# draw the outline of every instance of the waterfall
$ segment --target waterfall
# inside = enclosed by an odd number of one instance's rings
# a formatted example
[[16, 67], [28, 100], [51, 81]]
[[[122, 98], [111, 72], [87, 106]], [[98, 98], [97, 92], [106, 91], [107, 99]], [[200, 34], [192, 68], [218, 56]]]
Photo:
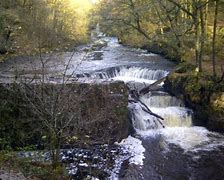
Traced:
[[[146, 131], [152, 129], [159, 129], [163, 127], [156, 117], [149, 114], [143, 104], [147, 106], [152, 112], [164, 118], [163, 124], [167, 127], [190, 127], [192, 124], [192, 111], [184, 107], [184, 103], [180, 100], [162, 91], [158, 91], [153, 93], [149, 93], [139, 98], [142, 103], [137, 102], [133, 102], [129, 103], [128, 109], [129, 109], [133, 124], [135, 129]], [[140, 89], [145, 86], [151, 84], [160, 79], [168, 75], [169, 71], [159, 70], [153, 70], [146, 67], [132, 67], [122, 66], [120, 67], [114, 67], [99, 71], [88, 74], [84, 74], [83, 76], [97, 80], [116, 81], [123, 81], [132, 85], [136, 89]], [[161, 86], [161, 84], [157, 86]]]
[[96, 28], [96, 33], [100, 34], [98, 33], [102, 32], [100, 31], [100, 27], [99, 23], [97, 23]]
[[178, 106], [183, 107], [184, 105], [184, 104], [181, 100], [176, 98], [177, 97], [171, 96], [169, 94], [161, 92], [158, 93], [154, 95], [150, 94], [143, 95], [145, 96], [140, 97], [140, 100], [149, 107], [154, 107], [163, 108], [171, 106]]
[[[193, 112], [189, 109], [184, 107], [184, 103], [179, 99], [164, 92], [158, 91], [155, 93], [149, 93], [141, 97], [140, 96], [140, 101], [144, 104], [154, 113], [164, 118], [162, 123], [167, 127], [188, 127], [192, 126], [192, 120]], [[135, 129], [144, 131], [152, 129], [158, 129], [162, 128], [162, 126], [158, 119], [145, 111], [143, 105], [140, 103], [135, 103], [131, 102], [128, 107], [130, 112], [133, 124]], [[130, 68], [126, 70], [121, 69], [117, 74], [116, 78], [120, 77], [128, 77], [133, 80], [132, 77], [141, 79], [142, 83], [147, 83], [151, 80], [152, 82], [160, 79], [168, 74], [168, 72], [160, 70], [151, 70], [144, 68], [140, 69], [134, 68]]]
[[[153, 96], [149, 98], [144, 98], [142, 97], [140, 98], [143, 103], [154, 113], [164, 118], [163, 123], [166, 127], [190, 127], [192, 124], [192, 116], [193, 112], [190, 109], [183, 107], [178, 106], [183, 103], [179, 100], [174, 97], [170, 96], [166, 96], [156, 97], [154, 98]], [[136, 129], [145, 131], [146, 130], [153, 129], [162, 128], [157, 118], [147, 113], [143, 110], [142, 111], [141, 104], [139, 103], [130, 103], [129, 108], [130, 112], [131, 110], [133, 124]]]
[[[190, 151], [195, 152], [203, 150], [210, 151], [215, 148], [222, 147], [224, 144], [223, 142], [224, 136], [220, 136], [218, 133], [209, 132], [206, 128], [202, 127], [193, 126], [192, 121], [193, 111], [185, 107], [184, 103], [179, 99], [163, 91], [158, 91], [154, 92], [151, 92], [139, 98], [142, 103], [138, 102], [130, 102], [128, 106], [130, 117], [131, 117], [133, 126], [138, 134], [139, 134], [143, 137], [152, 138], [161, 137], [166, 144], [174, 144], [182, 148], [185, 152]], [[117, 77], [122, 76], [131, 77], [136, 77], [141, 79], [143, 83], [149, 82], [147, 78], [155, 81], [167, 75], [167, 71], [156, 70], [156, 71], [145, 69], [130, 68], [127, 70], [122, 70], [117, 72]], [[165, 119], [162, 121], [146, 112], [144, 105], [154, 113]], [[160, 122], [162, 122], [165, 127], [164, 129]], [[169, 146], [163, 145], [167, 148]]]
[[152, 106], [151, 110], [155, 113], [159, 115], [164, 118], [163, 124], [164, 123], [166, 127], [190, 127], [192, 124], [192, 111], [186, 108], [176, 107], [158, 108], [153, 108]]
[[129, 105], [128, 106], [132, 121], [133, 127], [136, 129], [145, 131], [151, 129], [156, 129], [161, 127], [161, 124], [158, 123], [157, 119], [153, 116], [149, 114], [142, 109], [144, 109], [140, 103], [129, 103]]
[[190, 127], [192, 124], [192, 116], [193, 112], [189, 109], [184, 107], [184, 103], [180, 100], [175, 97], [165, 94], [161, 92], [161, 94], [159, 93], [156, 95], [152, 95], [148, 94], [140, 98], [142, 102], [150, 108], [152, 112], [153, 112], [159, 115], [164, 118], [164, 121], [163, 122], [165, 126], [170, 127]]
[[[164, 118], [163, 124], [167, 127], [187, 127], [191, 126], [192, 122], [192, 111], [184, 107], [184, 103], [180, 100], [175, 97], [169, 95], [168, 93], [158, 91], [155, 93], [149, 93], [139, 98], [142, 102], [154, 113]], [[126, 83], [131, 83], [135, 88], [140, 89], [145, 85], [149, 85], [162, 78], [168, 75], [169, 71], [159, 70], [153, 70], [146, 67], [128, 67], [124, 66], [122, 67], [116, 67], [110, 68], [96, 72], [86, 75], [88, 78], [111, 81], [112, 80], [119, 81], [123, 81]], [[130, 112], [134, 127], [136, 129], [145, 131], [145, 130], [162, 128], [161, 124], [156, 117], [153, 116], [146, 112], [145, 107], [140, 103], [130, 102], [128, 108]]]
[[165, 77], [168, 73], [168, 71], [158, 70], [151, 70], [147, 68], [135, 67], [119, 67], [115, 68], [107, 69], [106, 71], [96, 72], [90, 75], [92, 78], [99, 79], [114, 80], [118, 80], [126, 82], [131, 82], [131, 81], [135, 82], [139, 82], [143, 83], [150, 84], [161, 78]]
[[150, 70], [147, 68], [131, 67], [129, 68], [121, 68], [118, 74], [116, 74], [116, 77], [131, 77], [143, 79], [153, 80], [157, 80], [166, 76], [168, 73], [167, 71], [159, 70]]

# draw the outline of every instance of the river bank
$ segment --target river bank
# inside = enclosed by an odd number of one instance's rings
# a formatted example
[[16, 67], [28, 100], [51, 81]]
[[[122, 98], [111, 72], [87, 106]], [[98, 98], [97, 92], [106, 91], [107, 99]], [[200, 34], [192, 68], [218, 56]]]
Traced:
[[194, 125], [201, 125], [206, 127], [211, 130], [215, 131], [224, 132], [224, 118], [223, 120], [224, 114], [224, 81], [219, 77], [214, 78], [214, 77], [208, 74], [208, 72], [203, 73], [199, 73], [195, 71], [195, 66], [189, 65], [185, 64], [180, 64], [178, 70], [167, 77], [164, 87], [170, 93], [181, 99], [185, 102], [188, 107], [194, 110]]
[[168, 75], [164, 83], [164, 87], [166, 91], [175, 96], [183, 100], [187, 107], [193, 109], [194, 113], [194, 125], [203, 126], [213, 131], [224, 132], [224, 85], [223, 72], [222, 68], [223, 64], [219, 60], [217, 63], [217, 77], [212, 76], [212, 64], [208, 61], [204, 61], [203, 72], [199, 73], [196, 67], [192, 61], [188, 59], [187, 62], [182, 62], [178, 56], [170, 56], [168, 52], [168, 48], [161, 45], [155, 44], [151, 44], [151, 45], [140, 47], [146, 50], [150, 53], [155, 53], [160, 55], [164, 57], [169, 61], [175, 62], [177, 66], [175, 72]]

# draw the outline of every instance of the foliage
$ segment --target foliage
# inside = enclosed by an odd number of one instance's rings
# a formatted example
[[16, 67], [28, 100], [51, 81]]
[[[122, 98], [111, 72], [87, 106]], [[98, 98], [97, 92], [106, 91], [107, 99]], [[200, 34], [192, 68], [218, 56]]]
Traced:
[[[217, 79], [215, 79], [210, 75], [206, 73], [200, 73], [198, 74], [195, 70], [194, 66], [193, 66], [186, 63], [182, 66], [181, 64], [181, 67], [174, 73], [168, 78], [172, 85], [173, 91], [175, 91], [185, 96], [193, 103], [202, 105], [207, 106], [210, 102], [211, 96], [215, 93], [222, 92], [224, 88], [224, 86], [223, 82], [217, 83]], [[187, 70], [185, 69], [188, 68]]]
[[192, 71], [196, 69], [196, 66], [185, 62], [181, 63], [176, 69], [175, 72], [178, 73], [186, 73], [190, 71]]
[[[16, 90], [16, 88], [14, 93], [7, 91], [7, 89], [1, 86], [0, 89], [1, 89], [0, 100], [0, 150], [5, 149], [3, 150], [7, 150], [21, 148], [27, 148], [31, 149], [35, 149], [36, 147], [35, 148], [36, 143], [40, 142], [38, 136], [40, 136], [40, 132], [38, 128], [34, 129], [32, 124], [33, 122], [30, 122], [29, 119], [26, 119], [26, 114], [30, 114], [26, 109], [25, 111], [26, 108], [21, 107], [21, 102], [23, 102], [21, 98], [20, 97], [19, 98]], [[22, 112], [21, 114], [23, 108], [25, 113], [24, 115]], [[36, 123], [38, 126], [38, 122], [34, 122]]]
[[[200, 72], [203, 68], [203, 62], [212, 56], [212, 61], [209, 62], [211, 67], [213, 61], [214, 70], [218, 67], [216, 64], [216, 56], [219, 61], [218, 64], [223, 64], [223, 24], [222, 20], [224, 4], [223, 1], [201, 0], [188, 1], [184, 0], [179, 1], [175, 0], [164, 0], [160, 1], [152, 0], [101, 0], [95, 10], [96, 17], [95, 21], [99, 22], [104, 33], [116, 35], [123, 42], [131, 45], [147, 47], [155, 52], [164, 54], [171, 59], [183, 61], [187, 61], [192, 63], [192, 59], [196, 59], [193, 63], [197, 65]], [[159, 47], [155, 50], [155, 46]]]
[[63, 49], [67, 50], [77, 44], [88, 42], [88, 19], [87, 17], [92, 5], [88, 0], [85, 0], [81, 2], [76, 0], [38, 0], [40, 1], [32, 0], [2, 0], [0, 4], [0, 54], [6, 55], [9, 54], [27, 54], [38, 53], [41, 47], [43, 51], [48, 52], [51, 50], [58, 50]]

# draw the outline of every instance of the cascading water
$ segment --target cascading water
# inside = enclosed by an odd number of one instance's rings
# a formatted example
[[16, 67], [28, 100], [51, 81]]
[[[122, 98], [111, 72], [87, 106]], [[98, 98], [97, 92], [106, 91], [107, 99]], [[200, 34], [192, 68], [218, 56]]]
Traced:
[[[145, 105], [154, 113], [164, 118], [162, 122], [165, 127], [164, 129], [159, 122], [158, 118], [148, 113], [143, 109], [145, 108], [140, 102], [131, 102], [128, 107], [130, 112], [134, 128], [135, 128], [136, 132], [146, 137], [153, 137], [158, 135], [162, 136], [164, 140], [168, 143], [175, 144], [186, 150], [193, 149], [199, 145], [203, 145], [209, 142], [210, 140], [208, 137], [211, 133], [203, 127], [193, 127], [192, 121], [193, 115], [193, 111], [185, 107], [184, 103], [180, 100], [174, 97], [163, 91], [158, 91], [154, 92], [151, 92], [147, 94], [140, 97], [140, 101]], [[165, 73], [159, 75], [155, 72], [161, 72], [159, 71], [152, 71], [156, 74], [150, 74], [150, 77], [154, 77], [154, 81], [166, 76], [167, 72], [163, 71]], [[147, 79], [142, 79], [143, 84], [144, 83], [148, 82]], [[134, 75], [140, 77], [146, 77], [148, 76]], [[220, 141], [216, 145], [221, 144]]]
[[[192, 121], [193, 115], [193, 111], [185, 107], [184, 103], [180, 100], [172, 96], [165, 92], [162, 88], [162, 84], [159, 83], [160, 91], [155, 91], [142, 96], [138, 99], [143, 103], [137, 102], [130, 102], [128, 106], [134, 128], [135, 128], [136, 132], [144, 136], [150, 136], [158, 134], [162, 135], [167, 142], [168, 143], [175, 143], [181, 147], [186, 148], [193, 148], [198, 145], [208, 142], [208, 137], [206, 136], [210, 133], [205, 128], [199, 127], [193, 127]], [[160, 70], [153, 70], [147, 67], [129, 66], [122, 66], [118, 67], [114, 67], [99, 71], [91, 73], [85, 76], [89, 78], [101, 80], [112, 81], [123, 81], [138, 90], [145, 86], [149, 85], [162, 78], [168, 75], [170, 73], [168, 71]], [[156, 117], [148, 113], [146, 108], [148, 108], [154, 113], [164, 118], [163, 122]], [[165, 127], [165, 128], [161, 125], [161, 121]], [[147, 107], [143, 106], [146, 105]]]
[[[108, 79], [115, 78], [113, 79], [119, 80], [119, 78], [122, 78], [123, 80], [123, 77], [127, 78], [127, 80], [130, 80], [132, 78], [136, 78], [148, 80], [157, 80], [167, 75], [168, 73], [167, 71], [159, 70], [151, 70], [147, 68], [135, 67], [122, 67], [120, 68], [115, 68], [114, 71], [113, 71], [109, 73], [107, 72], [103, 73], [101, 72], [103, 78]], [[98, 75], [100, 74], [95, 74]]]
[[[140, 101], [136, 101], [130, 96], [130, 101], [128, 105], [129, 113], [133, 123], [132, 123], [137, 135], [136, 138], [130, 136], [122, 141], [120, 145], [124, 147], [126, 153], [131, 151], [131, 159], [130, 163], [134, 162], [142, 167], [137, 169], [140, 174], [131, 174], [132, 170], [128, 171], [134, 179], [167, 179], [171, 180], [188, 179], [194, 180], [201, 179], [207, 179], [203, 177], [218, 177], [215, 172], [224, 169], [223, 167], [219, 166], [221, 160], [224, 160], [224, 138], [222, 134], [211, 132], [203, 127], [193, 126], [192, 120], [193, 116], [193, 111], [185, 107], [184, 103], [180, 100], [172, 96], [165, 92], [161, 83], [156, 90], [139, 97]], [[127, 48], [119, 44], [116, 38], [109, 38], [105, 37], [108, 47], [103, 55], [104, 59], [100, 61], [86, 62], [89, 66], [88, 72], [79, 76], [86, 80], [93, 79], [94, 81], [124, 81], [130, 89], [134, 88], [137, 91], [168, 75], [169, 71], [174, 67], [168, 68], [167, 60], [157, 60], [158, 56], [146, 53], [135, 49]], [[117, 159], [117, 168], [115, 167], [115, 174], [119, 174], [119, 170], [123, 160]], [[153, 113], [163, 117], [163, 121], [154, 116]], [[209, 161], [213, 167], [207, 166], [206, 161]], [[160, 120], [165, 127], [164, 129], [160, 122]], [[199, 168], [203, 172], [197, 172]], [[110, 179], [116, 179], [112, 175]], [[148, 110], [152, 111], [151, 115]], [[221, 176], [224, 177], [224, 172]], [[94, 67], [97, 65], [98, 69]]]
[[[165, 119], [163, 124], [168, 127], [187, 127], [191, 126], [192, 122], [192, 111], [184, 107], [184, 105], [182, 101], [162, 91], [159, 91], [154, 94], [149, 93], [139, 98], [153, 113], [155, 113], [159, 115]], [[147, 85], [151, 84], [160, 79], [168, 75], [169, 71], [159, 70], [152, 70], [148, 68], [144, 67], [129, 67], [123, 66], [125, 67], [119, 67], [109, 68], [103, 71], [93, 73], [88, 75], [88, 78], [98, 79], [105, 80], [123, 81], [126, 83], [130, 84], [137, 89]], [[138, 130], [142, 130], [157, 129], [162, 127], [157, 118], [147, 112], [145, 108], [141, 103], [137, 102], [131, 102], [128, 107], [131, 115], [134, 127]], [[139, 86], [140, 83], [143, 86]]]
[[157, 80], [161, 78], [166, 76], [168, 73], [168, 71], [160, 70], [151, 70], [147, 68], [137, 67], [116, 67], [112, 68], [109, 68], [104, 71], [96, 72], [93, 73], [87, 76], [94, 79], [112, 80], [119, 81], [123, 81], [126, 83], [131, 82], [140, 83], [151, 84]]
[[[171, 127], [180, 126], [182, 127], [187, 126], [187, 127], [191, 125], [192, 117], [192, 111], [184, 107], [183, 102], [174, 97], [171, 96], [166, 93], [158, 91], [156, 95], [147, 94], [144, 96], [140, 97], [140, 100], [149, 108], [155, 113], [159, 115], [165, 119], [163, 123], [166, 126], [173, 126]], [[123, 81], [127, 83], [131, 83], [135, 88], [139, 88], [138, 83], [140, 83], [143, 85], [147, 85], [151, 84], [160, 79], [166, 76], [170, 72], [162, 70], [152, 70], [148, 68], [144, 67], [145, 68], [139, 67], [118, 67], [114, 68], [110, 68], [105, 71], [97, 72], [91, 74], [90, 77], [94, 79], [112, 80], [116, 80]], [[141, 103], [137, 103], [131, 102], [129, 105], [129, 110], [130, 110], [134, 127], [138, 130], [142, 130], [157, 129], [163, 127], [158, 122], [157, 118], [147, 112], [145, 108]]]
[[160, 91], [161, 92], [153, 92], [149, 94], [143, 95], [145, 96], [140, 97], [141, 101], [146, 104], [146, 105], [150, 107], [165, 108], [171, 106], [176, 106], [183, 107], [185, 106], [183, 102], [181, 100], [164, 92]]
[[147, 95], [140, 98], [142, 102], [150, 108], [152, 112], [153, 112], [159, 115], [164, 118], [163, 124], [167, 127], [190, 127], [192, 124], [192, 112], [191, 110], [180, 106], [183, 106], [183, 102], [178, 99], [167, 94], [165, 96], [161, 91], [162, 95]]
[[[130, 102], [128, 106], [131, 116], [134, 128], [135, 128], [136, 132], [145, 137], [151, 137], [160, 136], [169, 144], [175, 144], [182, 148], [186, 151], [190, 150], [193, 151], [199, 147], [203, 147], [202, 149], [210, 148], [214, 146], [216, 147], [220, 147], [224, 144], [222, 140], [224, 137], [216, 133], [210, 132], [204, 127], [194, 127], [192, 122], [193, 116], [193, 111], [185, 107], [184, 103], [179, 99], [175, 97], [170, 95], [162, 90], [163, 91], [154, 91], [140, 97], [141, 103], [137, 102]], [[104, 77], [108, 78], [112, 78], [116, 80], [122, 80], [126, 77], [124, 82], [135, 84], [140, 82], [144, 84], [150, 84], [166, 76], [168, 73], [167, 71], [157, 70], [150, 70], [146, 68], [140, 69], [134, 67], [127, 69], [122, 69], [121, 71], [117, 71], [116, 75]], [[148, 113], [142, 103], [148, 107], [152, 112], [164, 118], [162, 122], [165, 127], [164, 129], [161, 124], [158, 119], [158, 118]], [[137, 77], [139, 79], [137, 81], [133, 80], [133, 77]], [[216, 137], [215, 140], [210, 137]], [[215, 143], [212, 146], [211, 143]]]

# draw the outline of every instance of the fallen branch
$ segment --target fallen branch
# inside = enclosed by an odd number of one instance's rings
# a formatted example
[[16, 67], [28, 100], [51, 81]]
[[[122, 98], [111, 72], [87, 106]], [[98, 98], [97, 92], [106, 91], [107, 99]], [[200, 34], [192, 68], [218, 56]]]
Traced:
[[130, 103], [139, 103], [143, 106], [142, 109], [142, 110], [151, 115], [157, 118], [158, 122], [160, 123], [163, 128], [165, 128], [165, 127], [161, 121], [159, 120], [164, 120], [164, 118], [160, 116], [159, 115], [152, 112], [147, 106], [147, 105], [142, 102], [139, 98], [139, 92], [138, 94], [137, 90], [130, 90], [129, 88], [129, 92], [132, 99], [129, 100]]
[[144, 95], [151, 91], [153, 91], [159, 88], [158, 87], [157, 85], [163, 82], [164, 80], [165, 82], [166, 77], [164, 77], [160, 79], [152, 84], [149, 85], [149, 86], [142, 88], [139, 92], [140, 95]]

